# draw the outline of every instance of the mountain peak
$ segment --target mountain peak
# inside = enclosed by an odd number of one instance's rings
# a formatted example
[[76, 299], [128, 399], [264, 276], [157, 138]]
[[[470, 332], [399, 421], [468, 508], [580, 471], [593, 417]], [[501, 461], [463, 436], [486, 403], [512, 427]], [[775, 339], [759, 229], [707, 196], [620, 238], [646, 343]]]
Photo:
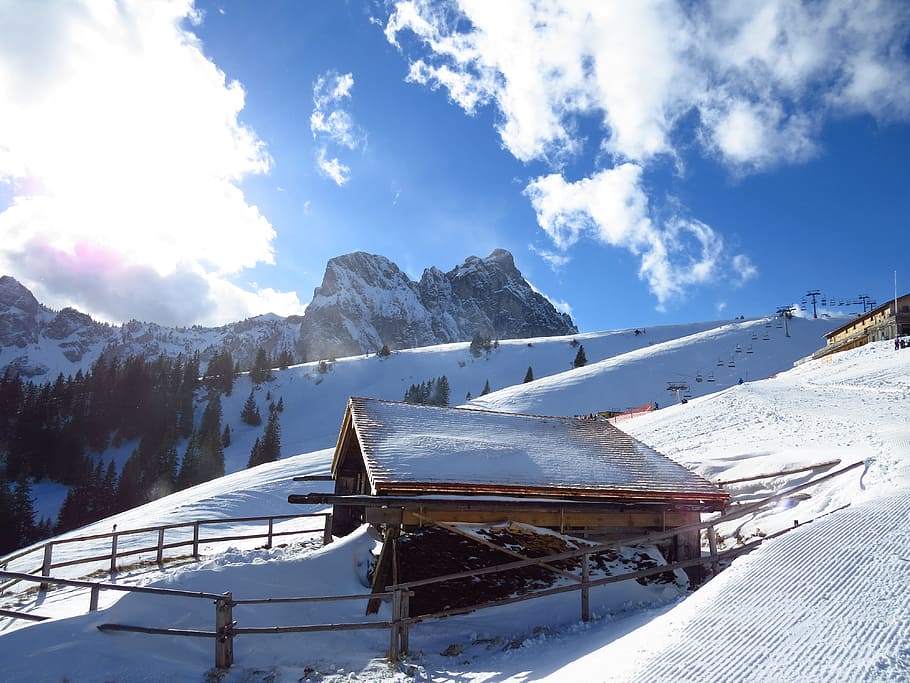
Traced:
[[0, 277], [0, 310], [7, 310], [11, 308], [16, 308], [26, 313], [33, 314], [40, 310], [43, 307], [29, 290], [17, 280], [10, 276], [4, 275]]
[[386, 257], [360, 252], [335, 257], [328, 262], [322, 285], [315, 290], [313, 300], [306, 310], [301, 330], [301, 347], [307, 360], [373, 352], [385, 345], [398, 349], [469, 340], [478, 331], [501, 339], [576, 333], [577, 329], [569, 317], [556, 311], [550, 302], [532, 290], [515, 266], [512, 254], [504, 249], [494, 249], [486, 259], [472, 256], [446, 274], [433, 266], [425, 270], [419, 283], [414, 282]]

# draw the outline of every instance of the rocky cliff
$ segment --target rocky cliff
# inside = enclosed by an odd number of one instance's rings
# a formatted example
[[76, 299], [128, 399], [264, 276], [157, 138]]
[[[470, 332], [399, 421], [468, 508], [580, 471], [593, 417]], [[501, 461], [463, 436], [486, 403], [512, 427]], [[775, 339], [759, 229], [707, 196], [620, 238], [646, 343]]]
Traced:
[[546, 298], [533, 290], [515, 266], [513, 256], [507, 251], [498, 248], [485, 258], [471, 257], [445, 274], [435, 267], [425, 270], [419, 282], [412, 281], [393, 263], [383, 256], [357, 252], [333, 258], [328, 262], [322, 285], [315, 290], [313, 299], [303, 318], [299, 350], [307, 360], [375, 352], [387, 344], [392, 350], [468, 340], [477, 332], [499, 339], [574, 334], [577, 330], [569, 316], [558, 312]]

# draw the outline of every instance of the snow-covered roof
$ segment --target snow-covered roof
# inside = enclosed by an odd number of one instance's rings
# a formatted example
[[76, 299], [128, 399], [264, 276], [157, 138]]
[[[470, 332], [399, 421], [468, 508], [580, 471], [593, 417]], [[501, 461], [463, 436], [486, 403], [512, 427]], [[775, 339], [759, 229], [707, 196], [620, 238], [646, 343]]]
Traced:
[[405, 494], [454, 494], [461, 493], [536, 496], [628, 501], [723, 502], [728, 495], [696, 474], [604, 421], [520, 414], [421, 405], [356, 397], [350, 398], [346, 417], [332, 466], [336, 473], [350, 431], [356, 435], [374, 495]]

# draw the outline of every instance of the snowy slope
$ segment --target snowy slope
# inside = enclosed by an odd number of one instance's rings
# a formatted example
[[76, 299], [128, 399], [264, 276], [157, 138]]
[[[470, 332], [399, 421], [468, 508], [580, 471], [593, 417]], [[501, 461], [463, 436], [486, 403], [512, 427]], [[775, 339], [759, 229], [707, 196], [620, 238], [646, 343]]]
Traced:
[[[315, 362], [275, 372], [276, 379], [255, 391], [264, 415], [266, 391], [276, 401], [282, 396], [286, 408], [282, 423], [283, 454], [294, 454], [334, 446], [347, 398], [352, 395], [401, 401], [409, 386], [445, 375], [451, 387], [451, 405], [463, 404], [470, 392], [470, 405], [514, 412], [561, 415], [573, 415], [606, 410], [621, 410], [653, 400], [664, 406], [677, 400], [666, 388], [667, 381], [686, 381], [695, 397], [735, 385], [741, 379], [762, 378], [791, 367], [797, 361], [823, 345], [823, 334], [838, 325], [830, 320], [791, 320], [789, 338], [771, 318], [727, 323], [709, 322], [651, 328], [637, 335], [631, 330], [624, 330], [501, 342], [498, 347], [475, 358], [470, 352], [468, 343], [457, 343], [399, 351], [384, 359], [375, 355], [339, 359], [324, 373]], [[224, 418], [241, 437], [226, 455], [228, 471], [244, 468], [254, 437], [238, 417], [251, 388], [247, 377], [239, 379], [232, 396], [223, 399]], [[585, 368], [571, 368], [578, 348], [571, 342], [584, 346], [589, 363]], [[529, 365], [537, 381], [521, 384]], [[481, 397], [480, 393], [488, 380], [494, 393]], [[732, 357], [737, 367], [727, 367]], [[703, 382], [695, 381], [700, 372]]]
[[[572, 416], [605, 410], [621, 410], [653, 401], [664, 407], [676, 401], [676, 394], [667, 392], [667, 381], [688, 382], [693, 398], [733, 386], [741, 377], [748, 380], [764, 377], [786, 369], [824, 344], [823, 334], [840, 324], [834, 319], [794, 319], [789, 322], [790, 337], [775, 318], [706, 322], [663, 326], [636, 331], [631, 329], [542, 338], [501, 341], [497, 347], [475, 357], [464, 342], [397, 351], [385, 359], [374, 354], [342, 358], [321, 368], [317, 362], [274, 371], [275, 380], [255, 387], [245, 374], [237, 379], [231, 396], [222, 396], [223, 423], [232, 429], [232, 444], [225, 450], [226, 472], [244, 470], [256, 438], [262, 436], [265, 426], [252, 427], [240, 421], [241, 408], [252, 390], [262, 416], [267, 415], [269, 401], [282, 400], [285, 408], [281, 418], [283, 457], [333, 447], [348, 398], [353, 395], [401, 401], [409, 386], [445, 375], [451, 387], [451, 405], [467, 404], [509, 411]], [[41, 481], [33, 488], [39, 517], [55, 519], [66, 492], [63, 486]], [[122, 465], [139, 443], [129, 441], [96, 457]], [[583, 346], [589, 362], [585, 368], [571, 368], [579, 346]], [[528, 367], [532, 368], [536, 381], [522, 385]], [[202, 391], [197, 404], [197, 421], [206, 405]], [[494, 393], [481, 397], [481, 391], [488, 381]], [[177, 446], [181, 456], [185, 449], [185, 443]]]
[[[785, 528], [799, 519], [801, 526], [742, 559], [687, 599], [614, 593], [594, 600], [595, 621], [579, 624], [577, 596], [534, 602], [416, 626], [411, 634], [413, 671], [389, 669], [381, 658], [389, 633], [239, 637], [236, 664], [224, 681], [370, 680], [479, 681], [584, 680], [699, 681], [906, 680], [910, 677], [909, 606], [906, 597], [910, 483], [910, 423], [907, 419], [910, 390], [910, 354], [884, 342], [808, 363], [765, 380], [752, 381], [624, 422], [624, 430], [711, 479], [730, 479], [838, 458], [845, 464], [861, 461], [867, 465], [808, 491], [808, 497], [746, 520], [736, 529], [722, 529], [726, 541]], [[8, 681], [33, 680], [35, 669], [47, 680], [202, 681], [212, 664], [211, 642], [137, 634], [102, 634], [93, 627], [101, 622], [173, 624], [205, 629], [211, 620], [211, 605], [162, 604], [146, 596], [130, 595], [96, 614], [25, 626], [0, 619], [0, 652]], [[230, 590], [247, 595], [334, 594], [360, 591], [362, 567], [372, 542], [361, 534], [314, 553], [312, 543], [267, 551], [238, 549], [217, 553], [199, 565], [183, 565], [122, 580], [209, 591]], [[329, 450], [242, 473], [183, 492], [96, 525], [104, 530], [198, 516], [277, 513], [287, 509], [283, 493], [316, 490], [321, 485], [289, 482], [290, 476], [328, 469]], [[237, 614], [246, 625], [261, 619], [276, 624], [362, 618], [362, 611], [343, 604], [332, 608], [280, 610], [265, 617]], [[568, 414], [574, 411], [576, 393], [589, 391], [574, 370], [545, 381], [547, 405], [559, 409], [560, 384]], [[733, 494], [749, 501], [812, 478], [804, 473], [731, 486]], [[41, 614], [74, 614], [74, 606], [24, 595], [17, 606]], [[533, 405], [533, 400], [512, 389], [515, 405]], [[83, 611], [88, 600], [84, 592], [72, 598]], [[508, 408], [501, 394], [484, 397]], [[75, 658], [75, 652], [96, 652], [96, 657]]]

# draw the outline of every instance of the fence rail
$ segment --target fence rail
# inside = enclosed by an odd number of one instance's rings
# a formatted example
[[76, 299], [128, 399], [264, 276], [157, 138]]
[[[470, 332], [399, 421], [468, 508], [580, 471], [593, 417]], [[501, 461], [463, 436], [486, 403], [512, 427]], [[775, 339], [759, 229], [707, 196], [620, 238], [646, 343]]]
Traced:
[[[389, 660], [395, 662], [409, 650], [409, 627], [426, 620], [447, 617], [573, 591], [581, 591], [581, 620], [590, 619], [589, 596], [592, 588], [616, 582], [630, 580], [699, 565], [710, 565], [716, 570], [720, 563], [750, 551], [765, 541], [787, 532], [790, 528], [723, 552], [717, 552], [714, 527], [764, 508], [805, 489], [855, 469], [864, 463], [858, 462], [757, 502], [743, 505], [712, 519], [662, 532], [590, 546], [583, 549], [511, 562], [491, 567], [388, 586], [386, 592], [360, 595], [233, 599], [232, 593], [215, 594], [146, 587], [134, 587], [0, 571], [0, 578], [91, 587], [90, 611], [97, 610], [99, 590], [143, 592], [212, 599], [216, 604], [215, 627], [213, 631], [162, 628], [119, 624], [102, 624], [97, 627], [104, 631], [126, 631], [177, 636], [214, 638], [215, 642], [215, 667], [226, 670], [233, 664], [233, 638], [238, 635], [293, 633], [389, 628], [390, 632]], [[414, 588], [436, 584], [459, 578], [504, 572], [532, 565], [544, 565], [572, 558], [582, 559], [582, 577], [580, 581], [473, 606], [416, 616], [410, 616], [409, 602]], [[367, 600], [391, 597], [391, 618], [387, 621], [378, 621], [262, 627], [237, 627], [233, 617], [233, 607], [239, 605], [272, 605], [284, 603], [348, 600]], [[589, 574], [589, 556], [613, 550], [616, 546], [650, 543], [678, 534], [698, 530], [707, 532], [710, 553], [705, 556], [592, 580]], [[331, 526], [329, 516], [325, 528]], [[31, 615], [34, 620], [45, 618]], [[270, 518], [249, 518], [259, 520]]]
[[[302, 514], [194, 520], [190, 522], [182, 522], [117, 531], [115, 524], [113, 532], [50, 540], [39, 546], [32, 547], [0, 558], [0, 570], [6, 570], [11, 563], [33, 554], [42, 556], [41, 565], [37, 568], [20, 574], [50, 577], [52, 570], [71, 566], [109, 561], [109, 573], [116, 573], [120, 558], [155, 552], [155, 562], [162, 564], [165, 559], [165, 551], [179, 548], [192, 547], [191, 556], [199, 559], [201, 544], [241, 540], [266, 539], [265, 547], [271, 548], [275, 538], [323, 531], [323, 544], [331, 543], [331, 513], [306, 513]], [[102, 554], [54, 562], [54, 549], [69, 544], [96, 541], [110, 539], [110, 551]], [[202, 529], [207, 526], [267, 522], [267, 530], [261, 533], [237, 534], [202, 537]], [[324, 518], [323, 526], [319, 528], [284, 531], [275, 531], [275, 522], [316, 517]], [[124, 548], [121, 544], [122, 539], [138, 535], [157, 533], [157, 543], [136, 548]], [[166, 532], [180, 530], [192, 531], [192, 537], [165, 542]], [[0, 584], [0, 591], [6, 590], [23, 579], [13, 579]], [[46, 588], [48, 582], [43, 582], [42, 587]]]

